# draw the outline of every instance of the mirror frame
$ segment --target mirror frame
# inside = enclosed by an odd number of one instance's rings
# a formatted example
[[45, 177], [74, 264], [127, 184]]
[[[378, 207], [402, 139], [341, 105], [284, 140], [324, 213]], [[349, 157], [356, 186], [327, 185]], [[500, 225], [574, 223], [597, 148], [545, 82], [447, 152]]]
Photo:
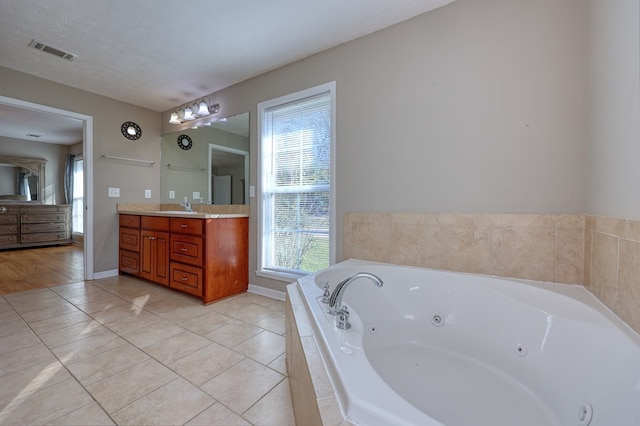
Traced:
[[38, 176], [38, 186], [37, 190], [38, 198], [37, 202], [41, 204], [43, 203], [44, 190], [45, 186], [45, 166], [48, 160], [41, 158], [35, 158], [14, 156], [0, 155], [0, 163], [5, 163], [12, 164], [15, 166], [25, 168]]

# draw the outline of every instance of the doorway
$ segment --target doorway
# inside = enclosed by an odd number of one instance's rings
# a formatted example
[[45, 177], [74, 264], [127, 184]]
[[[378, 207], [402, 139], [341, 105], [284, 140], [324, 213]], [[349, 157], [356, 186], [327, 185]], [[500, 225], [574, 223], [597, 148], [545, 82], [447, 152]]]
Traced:
[[93, 120], [92, 116], [87, 115], [12, 98], [0, 96], [0, 105], [33, 112], [38, 112], [56, 117], [79, 120], [82, 124], [83, 155], [82, 170], [82, 176], [84, 192], [82, 199], [83, 216], [82, 221], [84, 241], [83, 252], [83, 267], [85, 280], [92, 280], [94, 277], [93, 262]]

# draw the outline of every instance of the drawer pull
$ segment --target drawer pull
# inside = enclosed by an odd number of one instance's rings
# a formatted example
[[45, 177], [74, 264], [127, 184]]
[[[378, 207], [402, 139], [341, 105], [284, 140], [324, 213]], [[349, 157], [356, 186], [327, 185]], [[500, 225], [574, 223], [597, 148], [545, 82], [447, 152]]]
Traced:
[[186, 228], [189, 226], [186, 224], [181, 224], [181, 226], [180, 224], [181, 228]]
[[180, 279], [183, 281], [187, 281], [188, 278], [185, 276], [184, 276]]
[[182, 252], [186, 252], [187, 250], [187, 248], [184, 248], [184, 247], [180, 249]]

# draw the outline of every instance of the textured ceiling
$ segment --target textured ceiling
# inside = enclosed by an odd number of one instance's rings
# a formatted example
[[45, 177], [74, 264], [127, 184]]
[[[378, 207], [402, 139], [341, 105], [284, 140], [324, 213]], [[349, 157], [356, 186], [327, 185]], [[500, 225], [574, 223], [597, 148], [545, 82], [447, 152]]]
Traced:
[[[12, 69], [160, 112], [342, 43], [416, 16], [454, 0], [131, 0], [54, 0], [1, 0], [0, 5], [0, 65]], [[79, 56], [73, 62], [27, 47], [32, 39]]]

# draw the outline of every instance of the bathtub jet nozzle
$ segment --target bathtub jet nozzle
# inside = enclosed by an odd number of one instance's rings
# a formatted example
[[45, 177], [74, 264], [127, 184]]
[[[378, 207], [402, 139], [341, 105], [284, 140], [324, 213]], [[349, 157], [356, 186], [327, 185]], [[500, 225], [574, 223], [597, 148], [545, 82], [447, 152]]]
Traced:
[[383, 286], [383, 282], [380, 278], [373, 274], [364, 272], [359, 272], [346, 278], [339, 283], [334, 290], [329, 299], [329, 307], [326, 312], [332, 315], [338, 315], [341, 311], [343, 294], [350, 283], [359, 278], [367, 278], [373, 282], [376, 286], [381, 287]]

